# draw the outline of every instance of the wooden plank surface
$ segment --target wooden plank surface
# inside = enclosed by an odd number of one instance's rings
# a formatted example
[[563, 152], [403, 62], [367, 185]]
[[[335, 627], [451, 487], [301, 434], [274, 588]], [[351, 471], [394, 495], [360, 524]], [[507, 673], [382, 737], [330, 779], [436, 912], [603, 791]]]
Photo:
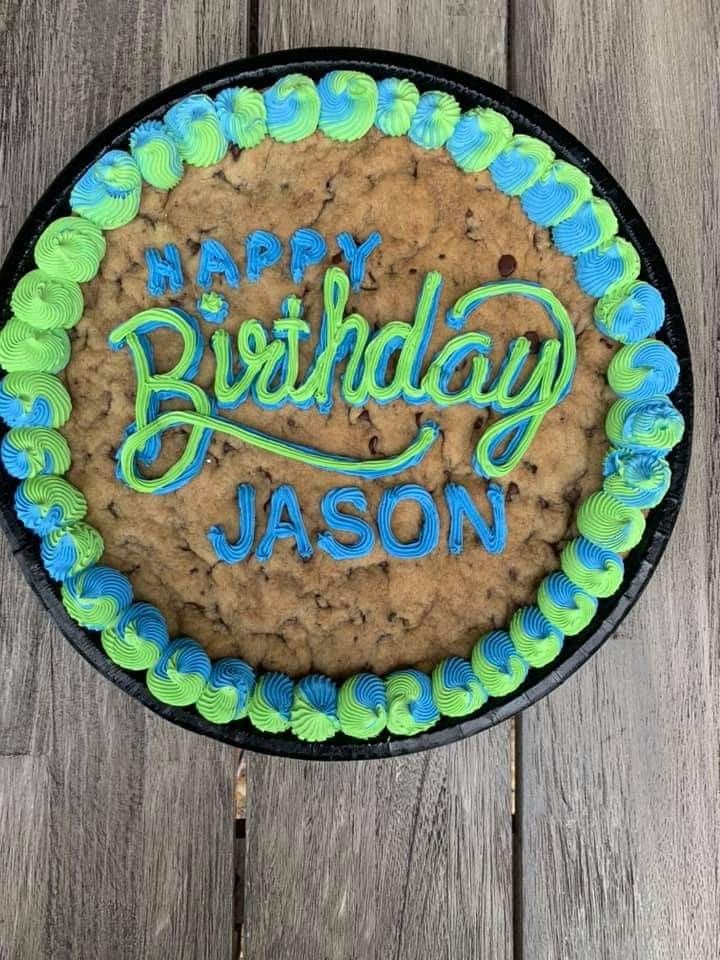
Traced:
[[[507, 960], [512, 956], [512, 834], [510, 784], [510, 727], [506, 725], [478, 739], [417, 757], [356, 765], [312, 765], [254, 757], [249, 759], [245, 918], [247, 960], [350, 960], [485, 957]], [[501, 83], [505, 82], [505, 4], [497, 1], [454, 3], [432, 0], [378, 3], [285, 1], [260, 4], [259, 45], [261, 50], [300, 45], [344, 44], [373, 45], [443, 59]]]
[[[177, 78], [242, 54], [247, 44], [264, 50], [299, 44], [368, 44], [433, 57], [505, 83], [549, 110], [587, 143], [626, 186], [663, 247], [680, 292], [693, 345], [698, 409], [693, 476], [678, 531], [655, 579], [616, 637], [579, 675], [521, 719], [517, 739], [519, 828], [513, 844], [511, 808], [511, 730], [509, 725], [455, 747], [380, 764], [315, 765], [253, 757], [249, 762], [244, 960], [363, 960], [425, 957], [536, 960], [716, 960], [718, 944], [718, 637], [720, 524], [717, 351], [720, 275], [718, 223], [718, 14], [707, 0], [594, 1], [580, 8], [568, 0], [531, 0], [523, 4], [501, 0], [247, 0], [250, 13], [230, 0], [32, 0], [0, 0], [0, 257], [37, 196], [78, 147], [120, 111]], [[4, 541], [0, 539], [0, 670], [6, 695], [0, 698], [0, 960], [227, 958], [232, 952], [234, 752], [161, 722], [94, 673], [64, 642], [26, 586]]]
[[[232, 783], [234, 752], [165, 724], [105, 681], [71, 650], [30, 593], [3, 539], [0, 545], [0, 666], [5, 694], [0, 705], [0, 957], [22, 960], [104, 958], [227, 958], [232, 951], [233, 831]], [[0, 169], [0, 246], [2, 255], [30, 207], [60, 168], [91, 135], [129, 106], [175, 79], [243, 53], [246, 26], [242, 8], [229, 1], [107, 2], [103, 0], [19, 4], [14, 0], [0, 0]]]
[[607, 164], [638, 205], [665, 254], [681, 300], [692, 345], [696, 382], [696, 419], [693, 467], [684, 509], [669, 548], [645, 595], [611, 641], [571, 682], [523, 716], [520, 725], [521, 772], [519, 802], [521, 816], [524, 956], [571, 960], [652, 960], [669, 957], [706, 960], [720, 956], [718, 913], [719, 800], [718, 625], [718, 479], [720, 471], [718, 436], [718, 226], [718, 15], [714, 5], [693, 0], [652, 0], [631, 4], [615, 0], [580, 7], [572, 0], [533, 0], [514, 21], [512, 81], [515, 91], [539, 103], [579, 136]]

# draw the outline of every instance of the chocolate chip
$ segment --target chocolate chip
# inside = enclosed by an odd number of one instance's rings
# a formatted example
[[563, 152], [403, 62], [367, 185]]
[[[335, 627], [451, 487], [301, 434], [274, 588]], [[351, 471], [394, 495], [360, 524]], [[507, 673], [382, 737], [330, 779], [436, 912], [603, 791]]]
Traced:
[[585, 436], [589, 439], [593, 438], [596, 432], [596, 427], [592, 426], [584, 429]]
[[420, 427], [422, 423], [423, 413], [423, 411], [417, 411], [415, 414], [415, 420], [416, 426]]
[[523, 461], [523, 465], [532, 475], [536, 474], [538, 469], [537, 465], [528, 461]]
[[240, 157], [241, 151], [240, 147], [235, 144], [230, 144], [230, 153], [233, 160], [237, 161]]
[[530, 343], [531, 346], [530, 353], [533, 354], [537, 353], [539, 350], [539, 344], [540, 340], [537, 332], [533, 330], [527, 330], [523, 335]]
[[482, 429], [485, 425], [490, 414], [486, 411], [477, 416], [474, 421], [473, 428], [476, 430]]
[[408, 272], [409, 272], [410, 275], [414, 275], [417, 274], [417, 269], [415, 268], [410, 268]]
[[186, 245], [192, 254], [197, 254], [200, 249], [200, 243], [199, 243], [191, 238], [186, 239]]
[[116, 508], [114, 501], [110, 501], [108, 504], [108, 510], [114, 518], [118, 518], [120, 516]]
[[508, 569], [508, 576], [511, 582], [517, 582], [518, 578], [518, 572], [516, 568], [511, 565]]
[[294, 418], [292, 417], [288, 417], [287, 422], [288, 427], [293, 428], [296, 426], [296, 422]]
[[371, 421], [370, 415], [367, 409], [363, 408], [359, 414], [357, 419], [370, 423]]
[[343, 253], [339, 252], [332, 256], [331, 261], [335, 265], [339, 264], [342, 260], [342, 254]]
[[565, 493], [565, 499], [570, 505], [575, 505], [579, 502], [582, 492], [578, 486], [574, 486]]
[[509, 254], [504, 254], [499, 258], [497, 266], [500, 276], [504, 278], [513, 274], [517, 266], [517, 262], [513, 255]]
[[222, 450], [223, 455], [227, 455], [235, 451], [235, 447], [227, 441], [223, 441]]
[[512, 502], [518, 497], [520, 493], [518, 485], [514, 482], [510, 482], [507, 489], [505, 498], [507, 502]]
[[374, 455], [377, 451], [379, 443], [379, 438], [377, 435], [373, 435], [369, 440], [368, 445], [370, 453]]
[[540, 496], [537, 499], [538, 506], [544, 510], [549, 508], [550, 504], [547, 500]]

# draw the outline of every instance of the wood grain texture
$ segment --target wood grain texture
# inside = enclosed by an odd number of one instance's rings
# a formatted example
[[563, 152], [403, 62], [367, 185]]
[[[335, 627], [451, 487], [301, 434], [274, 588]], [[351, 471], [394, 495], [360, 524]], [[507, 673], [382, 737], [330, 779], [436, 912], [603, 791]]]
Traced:
[[512, 956], [510, 796], [508, 741], [506, 731], [414, 757], [376, 763], [312, 765], [289, 761], [251, 759], [248, 783], [248, 841], [246, 865], [245, 955], [250, 960], [282, 960], [286, 958], [336, 960], [400, 960], [430, 956], [443, 960], [478, 957], [508, 958]]
[[532, 958], [653, 960], [673, 956], [701, 960], [719, 957], [718, 920], [719, 782], [718, 649], [718, 478], [720, 471], [718, 436], [718, 213], [718, 15], [716, 6], [694, 0], [647, 0], [635, 4], [606, 0], [580, 8], [570, 0], [536, 0], [516, 6], [512, 80], [515, 91], [550, 111], [592, 149], [626, 187], [663, 248], [682, 302], [692, 346], [696, 383], [696, 421], [693, 466], [685, 504], [669, 549], [645, 594], [613, 639], [572, 681], [522, 717], [520, 798], [522, 853], [524, 955]]
[[[87, 958], [227, 958], [232, 954], [233, 834], [232, 792], [234, 752], [166, 724], [106, 682], [70, 649], [33, 597], [3, 540], [0, 546], [0, 664], [6, 696], [0, 697], [0, 952], [1, 960], [83, 960]], [[0, 256], [41, 191], [75, 151], [112, 118], [169, 82], [244, 53], [246, 24], [242, 8], [228, 0], [167, 2], [86, 0], [47, 3], [0, 0], [0, 168]]]
[[319, 3], [314, 0], [259, 0], [259, 46], [261, 51], [299, 46], [345, 45], [369, 46], [427, 57], [473, 72], [501, 84], [505, 83], [507, 12], [505, 0], [346, 0], [329, 0]]
[[[245, 919], [245, 954], [248, 960], [372, 960], [377, 957], [408, 960], [426, 956], [460, 959], [483, 956], [506, 960], [512, 956], [512, 846], [510, 796], [510, 730], [508, 726], [453, 747], [410, 758], [357, 765], [312, 765], [249, 757]], [[497, 2], [331, 2], [284, 2], [260, 3], [259, 42], [261, 50], [301, 45], [344, 44], [373, 45], [441, 59], [503, 83], [505, 78], [505, 4]]]

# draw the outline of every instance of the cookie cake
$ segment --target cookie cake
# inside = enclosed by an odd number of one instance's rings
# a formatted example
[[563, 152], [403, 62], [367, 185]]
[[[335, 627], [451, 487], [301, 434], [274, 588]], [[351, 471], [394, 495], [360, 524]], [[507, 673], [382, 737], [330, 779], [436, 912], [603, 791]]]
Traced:
[[507, 697], [593, 623], [600, 600], [622, 589], [625, 555], [641, 541], [648, 511], [660, 503], [671, 481], [666, 456], [683, 434], [683, 419], [668, 397], [679, 380], [673, 350], [655, 337], [666, 319], [663, 297], [642, 275], [640, 257], [584, 171], [557, 157], [544, 140], [516, 132], [508, 116], [487, 106], [466, 109], [448, 92], [419, 88], [410, 79], [336, 69], [318, 78], [288, 72], [265, 90], [239, 86], [187, 96], [135, 128], [122, 148], [107, 150], [76, 180], [67, 211], [45, 226], [34, 247], [35, 266], [13, 288], [0, 341], [0, 415], [7, 425], [0, 449], [3, 467], [17, 482], [14, 504], [19, 520], [40, 539], [40, 557], [71, 618], [98, 635], [107, 658], [143, 679], [156, 701], [191, 708], [216, 725], [240, 723], [309, 741], [413, 735]]

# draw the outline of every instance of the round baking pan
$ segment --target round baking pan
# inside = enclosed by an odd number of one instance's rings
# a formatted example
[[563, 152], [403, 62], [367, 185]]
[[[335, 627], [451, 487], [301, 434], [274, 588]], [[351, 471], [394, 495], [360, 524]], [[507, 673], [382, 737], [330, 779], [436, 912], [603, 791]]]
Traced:
[[434, 62], [384, 51], [352, 48], [315, 48], [292, 50], [233, 62], [197, 75], [164, 90], [120, 117], [84, 147], [60, 174], [27, 218], [0, 269], [0, 327], [9, 317], [9, 294], [19, 279], [33, 267], [32, 252], [37, 237], [50, 221], [69, 212], [69, 195], [73, 184], [99, 156], [112, 147], [126, 148], [129, 131], [143, 120], [161, 116], [174, 102], [197, 90], [212, 94], [231, 83], [266, 88], [285, 72], [300, 71], [317, 79], [330, 69], [360, 69], [378, 78], [393, 74], [412, 79], [423, 89], [440, 89], [453, 94], [464, 109], [477, 105], [494, 107], [508, 116], [516, 130], [546, 140], [558, 156], [580, 167], [592, 180], [595, 193], [610, 203], [620, 224], [620, 232], [632, 242], [642, 259], [642, 276], [661, 291], [666, 304], [666, 322], [658, 337], [669, 344], [680, 362], [680, 382], [671, 399], [686, 419], [685, 437], [668, 457], [672, 473], [671, 488], [662, 503], [649, 513], [643, 541], [626, 557], [624, 583], [615, 595], [600, 602], [594, 621], [578, 636], [566, 639], [561, 655], [545, 669], [532, 669], [523, 685], [509, 697], [492, 700], [474, 716], [457, 721], [444, 717], [431, 731], [412, 737], [385, 736], [371, 742], [358, 742], [340, 735], [322, 744], [307, 743], [288, 735], [270, 735], [254, 730], [247, 720], [221, 726], [208, 722], [193, 710], [161, 704], [148, 691], [142, 675], [121, 669], [108, 659], [99, 643], [99, 634], [78, 627], [63, 608], [56, 585], [47, 575], [39, 558], [39, 540], [20, 525], [12, 505], [16, 482], [0, 469], [0, 521], [24, 574], [69, 642], [103, 675], [153, 711], [176, 724], [233, 745], [260, 752], [305, 759], [326, 760], [385, 758], [419, 751], [469, 737], [511, 717], [552, 691], [570, 676], [604, 643], [632, 607], [655, 569], [666, 546], [681, 504], [690, 456], [693, 415], [693, 384], [688, 342], [677, 297], [663, 258], [645, 223], [619, 185], [597, 159], [569, 133], [541, 111], [487, 81]]

